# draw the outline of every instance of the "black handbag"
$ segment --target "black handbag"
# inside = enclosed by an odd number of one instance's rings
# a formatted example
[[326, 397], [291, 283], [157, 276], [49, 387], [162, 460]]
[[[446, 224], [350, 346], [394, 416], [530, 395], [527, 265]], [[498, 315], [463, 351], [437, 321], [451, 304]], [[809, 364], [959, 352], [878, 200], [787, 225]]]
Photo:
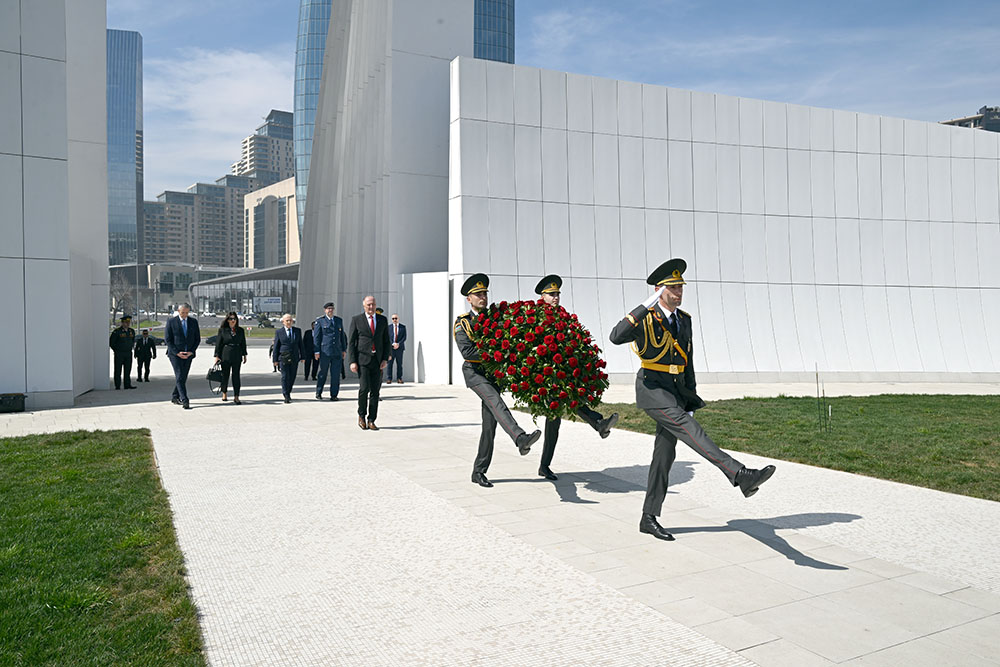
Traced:
[[209, 382], [210, 390], [214, 393], [219, 393], [221, 390], [221, 386], [223, 375], [221, 363], [217, 363], [208, 370], [206, 378]]

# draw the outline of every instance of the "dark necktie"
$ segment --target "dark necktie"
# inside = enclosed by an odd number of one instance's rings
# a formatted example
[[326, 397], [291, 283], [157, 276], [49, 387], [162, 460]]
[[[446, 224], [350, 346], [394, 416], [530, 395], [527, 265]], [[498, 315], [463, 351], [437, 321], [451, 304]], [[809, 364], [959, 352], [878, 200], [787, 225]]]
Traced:
[[668, 319], [668, 322], [671, 333], [676, 338], [678, 334], [677, 319], [675, 313], [671, 313]]

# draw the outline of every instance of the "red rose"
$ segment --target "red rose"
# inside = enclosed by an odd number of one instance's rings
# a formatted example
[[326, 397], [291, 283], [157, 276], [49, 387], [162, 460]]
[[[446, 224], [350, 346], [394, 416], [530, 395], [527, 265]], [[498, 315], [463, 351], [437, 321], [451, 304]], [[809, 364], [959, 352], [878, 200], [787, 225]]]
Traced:
[[517, 368], [514, 366], [509, 366], [507, 370], [507, 374], [510, 375], [515, 375], [517, 372]]
[[554, 336], [550, 335], [546, 335], [544, 338], [544, 343], [548, 345], [552, 345], [555, 341], [555, 340]]
[[582, 396], [586, 394], [586, 392], [585, 388], [581, 387], [579, 388], [578, 389], [578, 393], [581, 397]]
[[541, 384], [544, 382], [544, 378], [542, 374], [537, 374], [534, 379], [536, 384]]
[[575, 368], [577, 369], [574, 369], [572, 374], [574, 378], [578, 378], [581, 374], [581, 370], [579, 368]]
[[494, 371], [494, 375], [496, 378], [500, 378], [504, 377], [504, 373], [502, 370], [498, 369]]
[[559, 396], [560, 399], [566, 399], [568, 396], [567, 392], [565, 391], [560, 391]]
[[526, 367], [522, 367], [520, 370], [521, 375], [525, 377], [529, 376], [530, 372], [530, 370]]
[[489, 359], [489, 355], [487, 351], [486, 353], [485, 351], [481, 353], [481, 357], [484, 361], [488, 359]]
[[568, 361], [569, 366], [573, 368], [576, 368], [578, 364], [578, 360], [574, 357], [570, 357]]
[[527, 391], [530, 387], [530, 383], [526, 382], [521, 382], [520, 387], [521, 391]]
[[496, 362], [500, 362], [503, 358], [503, 354], [499, 351], [495, 351], [497, 352], [494, 352], [493, 357]]
[[525, 363], [530, 366], [534, 364], [536, 362], [536, 358], [532, 356], [528, 356], [525, 360]]
[[563, 361], [563, 357], [561, 354], [557, 353], [553, 356], [553, 362], [558, 364], [562, 362]]
[[539, 345], [536, 349], [536, 353], [541, 356], [547, 355], [548, 349], [544, 344], [541, 345]]
[[599, 359], [596, 363], [597, 368], [602, 368], [606, 367], [606, 363], [603, 359]]
[[553, 401], [549, 403], [549, 408], [553, 410], [558, 409], [559, 405], [558, 401]]
[[518, 343], [515, 349], [519, 352], [523, 352], [526, 348], [525, 344], [523, 343]]
[[501, 301], [498, 308], [502, 311], [507, 309], [508, 305], [508, 301]]
[[534, 332], [538, 335], [542, 335], [544, 332], [544, 328], [541, 326], [536, 326]]
[[505, 339], [501, 341], [501, 347], [504, 351], [510, 348], [510, 341], [506, 339]]
[[540, 396], [538, 395], [532, 395], [531, 400], [535, 403], [539, 403], [540, 401]]
[[[560, 342], [562, 342], [566, 339], [565, 334], [561, 333], [556, 334], [556, 339]], [[557, 324], [557, 328], [559, 328], [558, 326]]]
[[527, 342], [533, 342], [535, 339], [535, 335], [531, 332], [527, 332], [524, 337]]
[[547, 395], [548, 391], [549, 390], [545, 387], [540, 387], [538, 391], [541, 396]]
[[570, 401], [570, 408], [576, 408], [578, 405], [578, 401], [574, 399], [575, 400]]
[[566, 378], [566, 373], [561, 370], [557, 372], [557, 378], [561, 380]]
[[519, 333], [519, 329], [516, 327], [511, 327], [510, 332], [511, 337], [516, 337]]
[[543, 374], [547, 376], [552, 374], [553, 372], [553, 368], [549, 366], [545, 366], [543, 369]]
[[589, 362], [585, 364], [585, 369], [589, 371], [590, 370], [593, 368], [593, 364], [590, 362]]

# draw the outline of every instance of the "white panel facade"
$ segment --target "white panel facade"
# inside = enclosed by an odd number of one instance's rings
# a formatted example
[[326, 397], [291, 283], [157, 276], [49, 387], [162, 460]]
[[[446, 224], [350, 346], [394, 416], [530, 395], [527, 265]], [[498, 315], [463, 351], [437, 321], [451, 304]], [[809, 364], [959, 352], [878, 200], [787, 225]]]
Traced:
[[[36, 2], [4, 2], [0, 15], [0, 81], [4, 90], [0, 107], [4, 122], [0, 134], [0, 195], [3, 219], [0, 223], [0, 281], [3, 285], [2, 305], [6, 312], [23, 314], [16, 325], [0, 330], [0, 345], [6, 351], [0, 364], [0, 393], [24, 393], [28, 409], [72, 405], [75, 395], [108, 385], [107, 169], [105, 90], [106, 64], [106, 8], [102, 0], [40, 0]], [[69, 345], [53, 345], [31, 332], [51, 330], [53, 307], [69, 308], [74, 334]]]
[[[678, 255], [690, 263], [684, 308], [696, 317], [697, 366], [703, 378], [809, 380], [814, 370], [843, 379], [914, 379], [952, 373], [954, 378], [1000, 378], [1000, 347], [989, 336], [1000, 320], [1000, 143], [987, 133], [921, 122], [613, 81], [458, 58], [453, 65], [452, 93], [458, 95], [451, 140], [462, 148], [452, 160], [453, 197], [487, 209], [489, 234], [509, 234], [485, 255], [475, 248], [451, 253], [448, 271], [454, 284], [475, 271], [515, 272], [519, 280], [495, 282], [494, 300], [526, 296], [535, 277], [554, 271], [565, 278], [564, 300], [594, 333], [606, 337], [610, 327], [649, 291], [642, 277], [661, 262]], [[500, 100], [511, 82], [514, 129], [476, 127], [478, 99]], [[484, 222], [464, 205], [451, 207], [451, 223], [463, 245]], [[636, 368], [634, 357], [617, 348], [608, 350], [609, 372], [622, 379]], [[930, 340], [963, 339], [953, 359], [923, 348]], [[483, 150], [483, 139], [512, 134], [514, 150]], [[519, 128], [542, 124], [537, 146]], [[495, 219], [499, 214], [516, 216], [516, 228]], [[946, 323], [928, 323], [928, 312], [940, 312]], [[543, 248], [524, 248], [540, 235]], [[512, 188], [515, 205], [502, 204]], [[489, 73], [507, 67], [510, 76]], [[466, 85], [474, 100], [464, 102]]]

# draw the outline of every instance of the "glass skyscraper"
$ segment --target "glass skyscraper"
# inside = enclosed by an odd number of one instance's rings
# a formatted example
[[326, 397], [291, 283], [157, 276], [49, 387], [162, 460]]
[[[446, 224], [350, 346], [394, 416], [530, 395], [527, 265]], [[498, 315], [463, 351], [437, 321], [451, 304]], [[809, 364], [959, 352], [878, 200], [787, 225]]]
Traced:
[[474, 57], [508, 63], [514, 63], [515, 46], [514, 33], [514, 0], [475, 0], [474, 49]]
[[109, 261], [111, 265], [142, 262], [143, 178], [143, 108], [142, 85], [142, 37], [139, 32], [109, 29], [106, 33], [107, 41], [107, 87], [106, 91], [107, 113], [108, 203]]
[[296, 187], [297, 222], [301, 236], [306, 204], [306, 198], [312, 148], [312, 139], [319, 94], [325, 48], [331, 13], [331, 0], [300, 0], [294, 88], [294, 127], [293, 131]]

